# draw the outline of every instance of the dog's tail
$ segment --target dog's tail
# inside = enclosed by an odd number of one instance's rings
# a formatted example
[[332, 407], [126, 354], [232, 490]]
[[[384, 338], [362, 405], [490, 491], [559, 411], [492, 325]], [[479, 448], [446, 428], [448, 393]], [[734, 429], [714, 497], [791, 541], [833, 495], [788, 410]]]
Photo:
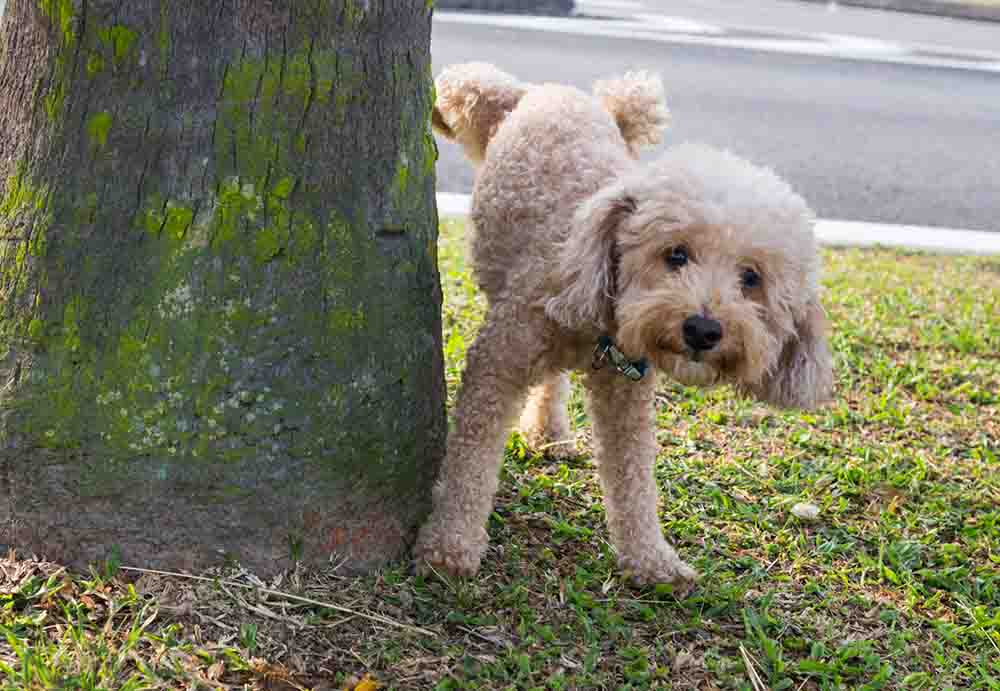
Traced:
[[469, 159], [477, 165], [483, 161], [487, 145], [504, 119], [517, 105], [528, 88], [512, 76], [487, 63], [465, 63], [448, 67], [436, 78], [436, 102], [432, 115], [432, 125], [439, 134], [462, 145]]
[[623, 77], [599, 81], [594, 86], [593, 91], [594, 95], [611, 115], [617, 124], [626, 143], [634, 156], [645, 146], [655, 145], [662, 141], [663, 133], [669, 123], [670, 114], [666, 105], [664, 85], [658, 75], [644, 71], [628, 72]]

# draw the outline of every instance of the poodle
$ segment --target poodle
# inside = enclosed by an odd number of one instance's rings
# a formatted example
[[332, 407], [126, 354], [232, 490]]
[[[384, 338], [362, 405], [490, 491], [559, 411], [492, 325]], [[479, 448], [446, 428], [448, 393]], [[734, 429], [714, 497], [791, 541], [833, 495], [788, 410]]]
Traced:
[[662, 372], [685, 384], [709, 386], [724, 383], [764, 401], [785, 407], [814, 407], [831, 396], [833, 372], [818, 288], [819, 261], [813, 230], [814, 216], [804, 201], [778, 176], [728, 153], [693, 144], [678, 145], [650, 164], [638, 161], [640, 148], [659, 142], [668, 118], [660, 78], [642, 71], [596, 84], [592, 94], [557, 84], [527, 85], [487, 64], [473, 63], [448, 67], [436, 81], [438, 98], [431, 122], [438, 133], [460, 144], [477, 169], [470, 216], [473, 274], [489, 302], [485, 320], [469, 352], [445, 456], [433, 494], [433, 511], [418, 533], [413, 556], [419, 571], [471, 577], [477, 571], [489, 540], [484, 526], [493, 507], [505, 440], [518, 417], [529, 442], [556, 448], [570, 437], [567, 403], [569, 370], [582, 372], [610, 535], [622, 570], [637, 584], [669, 583], [686, 588], [697, 576], [663, 536], [657, 511], [655, 412], [655, 372]]

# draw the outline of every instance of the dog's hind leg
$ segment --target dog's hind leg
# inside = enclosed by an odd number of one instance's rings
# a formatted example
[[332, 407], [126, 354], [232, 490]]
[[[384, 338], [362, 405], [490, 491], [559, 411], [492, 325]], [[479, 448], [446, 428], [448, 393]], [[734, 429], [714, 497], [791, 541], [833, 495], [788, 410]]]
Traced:
[[552, 458], [561, 459], [574, 458], [577, 454], [576, 443], [571, 429], [567, 406], [571, 388], [568, 374], [561, 372], [547, 376], [541, 384], [532, 389], [520, 418], [518, 427], [531, 448]]
[[680, 559], [671, 545], [664, 539], [657, 514], [657, 488], [654, 477], [654, 466], [658, 448], [655, 436], [655, 376], [647, 376], [643, 381], [633, 382], [608, 369], [588, 373], [585, 381], [588, 392], [588, 407], [593, 424], [595, 454], [602, 486], [610, 534], [618, 555], [619, 566], [638, 584], [665, 583], [686, 586], [696, 578], [696, 572]]
[[415, 566], [421, 572], [438, 571], [449, 575], [470, 576], [477, 571], [488, 540], [485, 524], [493, 506], [498, 484], [503, 448], [531, 380], [531, 366], [541, 349], [534, 341], [534, 330], [519, 328], [517, 321], [500, 321], [489, 314], [467, 356], [467, 363], [454, 414], [454, 425], [448, 437], [447, 450], [433, 494], [433, 512], [419, 532], [414, 551]]

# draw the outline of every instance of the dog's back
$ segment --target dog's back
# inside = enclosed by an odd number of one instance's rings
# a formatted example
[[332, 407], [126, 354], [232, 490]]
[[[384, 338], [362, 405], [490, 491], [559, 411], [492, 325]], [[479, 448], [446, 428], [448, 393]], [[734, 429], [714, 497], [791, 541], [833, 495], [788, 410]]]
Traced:
[[499, 295], [510, 282], [516, 282], [521, 293], [542, 278], [549, 260], [554, 260], [556, 245], [565, 238], [578, 205], [616, 175], [633, 165], [627, 146], [610, 115], [589, 95], [570, 87], [546, 85], [530, 91], [499, 128], [478, 171], [474, 188], [471, 218], [475, 231], [471, 247], [477, 280], [488, 296]]
[[640, 146], [657, 143], [668, 118], [661, 81], [642, 72], [598, 83], [593, 96], [571, 87], [548, 84], [537, 86], [524, 85], [489, 65], [473, 64], [448, 68], [438, 79], [439, 98], [434, 117], [435, 130], [463, 144], [470, 161], [478, 165], [471, 216], [475, 231], [471, 248], [477, 281], [491, 299], [501, 294], [509, 282], [516, 281], [523, 296], [525, 287], [538, 282], [546, 259], [553, 257], [553, 248], [563, 239], [578, 204], [632, 164]]
[[[485, 159], [486, 149], [502, 123], [534, 85], [520, 82], [512, 76], [487, 63], [464, 63], [445, 68], [435, 81], [437, 96], [431, 122], [438, 133], [461, 144], [471, 162], [478, 165]], [[658, 144], [669, 121], [669, 112], [666, 106], [662, 81], [655, 74], [636, 70], [621, 77], [595, 82], [592, 94], [615, 122], [630, 152], [635, 156], [643, 146]]]

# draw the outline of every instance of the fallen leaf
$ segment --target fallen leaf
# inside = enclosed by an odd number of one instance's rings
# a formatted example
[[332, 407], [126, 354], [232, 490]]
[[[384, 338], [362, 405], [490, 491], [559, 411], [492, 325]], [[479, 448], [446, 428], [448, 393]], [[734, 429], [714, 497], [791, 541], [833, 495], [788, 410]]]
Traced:
[[225, 669], [225, 663], [220, 660], [210, 666], [206, 673], [207, 678], [212, 681], [218, 681], [222, 676]]
[[377, 691], [380, 685], [368, 675], [364, 675], [366, 676], [354, 687], [354, 691]]

